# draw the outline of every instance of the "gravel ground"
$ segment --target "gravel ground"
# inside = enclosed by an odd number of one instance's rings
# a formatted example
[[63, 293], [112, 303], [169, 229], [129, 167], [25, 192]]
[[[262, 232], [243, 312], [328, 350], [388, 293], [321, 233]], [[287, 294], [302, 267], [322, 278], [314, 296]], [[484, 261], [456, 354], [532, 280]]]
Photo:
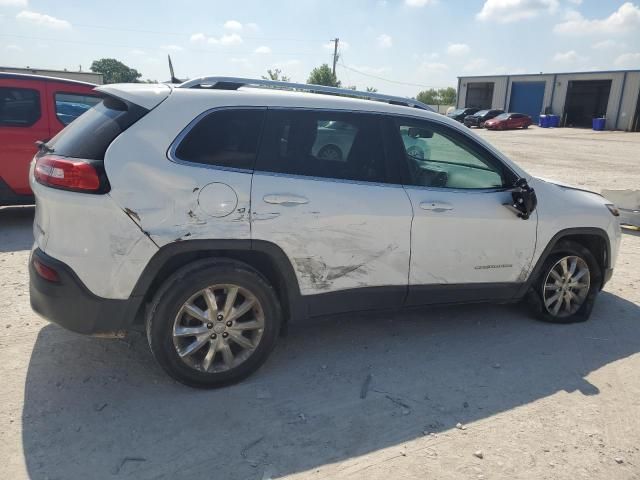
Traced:
[[[292, 326], [264, 368], [240, 385], [215, 391], [195, 391], [173, 382], [154, 364], [143, 336], [136, 331], [122, 341], [91, 338], [72, 334], [37, 317], [29, 308], [27, 262], [31, 241], [32, 208], [0, 208], [0, 362], [2, 373], [0, 401], [0, 479], [202, 478], [213, 479], [327, 478], [407, 479], [639, 479], [640, 471], [640, 234], [625, 232], [615, 275], [600, 297], [590, 322], [564, 326], [539, 323], [519, 306], [482, 305], [434, 308], [390, 314], [337, 316]], [[576, 130], [531, 130], [518, 132], [480, 132], [533, 173], [594, 188], [638, 188], [640, 135]]]

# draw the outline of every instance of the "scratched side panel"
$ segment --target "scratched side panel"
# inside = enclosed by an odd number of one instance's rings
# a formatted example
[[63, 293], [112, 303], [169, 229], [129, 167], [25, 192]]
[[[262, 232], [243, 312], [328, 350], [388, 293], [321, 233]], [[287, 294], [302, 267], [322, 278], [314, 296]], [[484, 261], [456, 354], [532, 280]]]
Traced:
[[[168, 159], [168, 151], [172, 142], [189, 123], [202, 113], [213, 108], [224, 106], [224, 97], [206, 92], [183, 91], [176, 89], [169, 98], [128, 130], [109, 147], [105, 164], [107, 174], [112, 184], [112, 196], [150, 238], [160, 247], [173, 242], [197, 239], [250, 239], [249, 208], [251, 180], [251, 173], [213, 168], [203, 165], [176, 163]], [[221, 205], [213, 205], [222, 202], [227, 211], [219, 213]], [[220, 193], [231, 192], [230, 196], [221, 197]]]
[[[360, 183], [337, 182], [267, 174], [255, 172], [252, 193], [252, 238], [274, 242], [282, 248], [292, 263], [303, 295], [322, 293], [352, 288], [378, 286], [407, 286], [411, 216], [411, 206], [402, 188]], [[265, 203], [264, 196], [280, 194], [299, 196], [308, 200], [307, 204], [286, 205]]]

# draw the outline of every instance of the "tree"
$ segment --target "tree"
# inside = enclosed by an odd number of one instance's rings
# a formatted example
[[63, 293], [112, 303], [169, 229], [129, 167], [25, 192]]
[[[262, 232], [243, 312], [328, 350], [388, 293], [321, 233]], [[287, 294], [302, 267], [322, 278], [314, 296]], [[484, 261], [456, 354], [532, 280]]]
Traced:
[[341, 82], [337, 78], [335, 74], [333, 74], [331, 68], [325, 63], [320, 66], [313, 69], [307, 81], [308, 84], [322, 85], [326, 86], [337, 87], [341, 87]]
[[439, 104], [439, 98], [438, 93], [436, 89], [431, 88], [427, 90], [419, 92], [417, 96], [417, 100], [428, 105], [434, 105]]
[[288, 82], [290, 81], [290, 77], [283, 75], [281, 70], [277, 68], [273, 70], [269, 69], [267, 71], [267, 76], [262, 76], [262, 79], [269, 80]]
[[456, 101], [456, 90], [452, 87], [445, 88], [435, 89], [432, 88], [418, 93], [417, 100], [428, 105], [455, 105]]
[[373, 87], [366, 87], [366, 92], [373, 93], [374, 93], [378, 92], [377, 88]]
[[141, 75], [138, 71], [113, 58], [104, 58], [99, 60], [94, 61], [90, 67], [91, 71], [103, 74], [103, 79], [105, 84], [114, 83], [132, 83], [137, 82]]
[[447, 87], [439, 90], [439, 95], [441, 100], [441, 104], [446, 105], [455, 105], [456, 101], [457, 93], [455, 88], [451, 87]]

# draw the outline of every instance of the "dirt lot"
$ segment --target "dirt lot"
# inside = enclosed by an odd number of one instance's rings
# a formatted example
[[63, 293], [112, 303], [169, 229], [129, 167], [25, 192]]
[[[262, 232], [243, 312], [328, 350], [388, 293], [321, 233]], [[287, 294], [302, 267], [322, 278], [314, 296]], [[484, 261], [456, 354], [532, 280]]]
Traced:
[[[292, 326], [265, 367], [241, 385], [215, 391], [196, 391], [170, 381], [154, 363], [142, 334], [133, 332], [126, 340], [87, 339], [46, 323], [29, 310], [27, 268], [33, 208], [0, 209], [0, 361], [2, 376], [0, 399], [0, 479], [204, 478], [209, 479], [330, 478], [407, 479], [640, 479], [640, 235], [625, 232], [616, 274], [598, 301], [590, 322], [565, 326], [538, 323], [519, 307], [486, 305], [436, 308], [392, 314], [340, 316]], [[640, 134], [531, 129], [524, 132], [481, 132], [532, 173], [600, 189], [637, 187], [640, 182]]]

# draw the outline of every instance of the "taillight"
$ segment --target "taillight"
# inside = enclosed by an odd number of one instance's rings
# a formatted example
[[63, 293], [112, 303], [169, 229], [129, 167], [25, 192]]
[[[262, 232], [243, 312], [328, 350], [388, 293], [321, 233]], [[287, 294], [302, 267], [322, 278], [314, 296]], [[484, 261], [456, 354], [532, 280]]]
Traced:
[[59, 282], [59, 277], [57, 272], [52, 268], [42, 263], [39, 259], [34, 257], [33, 260], [33, 264], [34, 268], [39, 275], [43, 278], [51, 282]]
[[37, 158], [34, 172], [35, 180], [44, 185], [68, 190], [88, 192], [95, 192], [99, 190], [101, 183], [99, 173], [93, 165], [85, 160], [61, 157], [54, 155], [44, 155]]

